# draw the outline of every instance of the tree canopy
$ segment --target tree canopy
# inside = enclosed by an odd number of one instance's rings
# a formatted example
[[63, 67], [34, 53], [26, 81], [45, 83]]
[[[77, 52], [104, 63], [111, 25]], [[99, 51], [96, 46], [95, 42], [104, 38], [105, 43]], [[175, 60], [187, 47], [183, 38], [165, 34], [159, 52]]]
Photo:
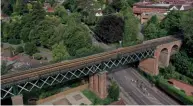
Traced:
[[104, 16], [101, 20], [97, 25], [95, 30], [96, 38], [100, 41], [102, 41], [106, 43], [112, 43], [117, 42], [121, 40], [122, 40], [124, 29], [124, 22], [122, 18], [114, 15], [107, 15], [109, 16]]

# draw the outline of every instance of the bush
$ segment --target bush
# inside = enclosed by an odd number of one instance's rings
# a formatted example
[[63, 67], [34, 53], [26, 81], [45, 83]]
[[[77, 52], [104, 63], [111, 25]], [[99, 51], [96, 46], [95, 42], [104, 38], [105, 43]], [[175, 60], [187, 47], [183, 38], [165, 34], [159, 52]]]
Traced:
[[117, 101], [119, 97], [119, 87], [116, 83], [116, 82], [113, 81], [111, 86], [110, 87], [108, 91], [108, 97], [112, 99], [113, 101]]
[[17, 54], [18, 53], [20, 53], [24, 52], [24, 50], [22, 46], [18, 46], [16, 49]]
[[42, 56], [39, 54], [35, 54], [33, 55], [35, 59], [40, 60], [42, 59]]
[[36, 45], [35, 44], [30, 42], [31, 43], [26, 43], [24, 47], [24, 49], [25, 53], [31, 56], [38, 51]]
[[8, 43], [13, 44], [20, 44], [20, 40], [18, 39], [10, 39], [9, 38]]

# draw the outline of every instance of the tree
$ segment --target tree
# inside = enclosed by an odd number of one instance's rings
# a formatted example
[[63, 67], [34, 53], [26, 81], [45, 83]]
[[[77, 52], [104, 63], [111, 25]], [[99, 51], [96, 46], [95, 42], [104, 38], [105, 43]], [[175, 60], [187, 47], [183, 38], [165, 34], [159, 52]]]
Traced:
[[11, 15], [13, 11], [13, 7], [11, 3], [11, 0], [2, 0], [1, 3], [1, 8], [3, 13], [9, 15]]
[[55, 9], [55, 13], [54, 11], [55, 15], [56, 15], [60, 17], [63, 24], [65, 24], [67, 20], [68, 16], [68, 14], [65, 8], [64, 7], [59, 5], [60, 6], [56, 6]]
[[159, 21], [156, 15], [154, 15], [154, 17], [153, 15], [147, 23], [148, 24], [152, 23], [156, 25], [160, 24], [159, 23]]
[[166, 29], [169, 34], [172, 34], [177, 33], [181, 31], [180, 28], [180, 23], [182, 15], [183, 14], [179, 11], [171, 11], [163, 20], [160, 24], [161, 28], [162, 28]]
[[46, 14], [44, 9], [42, 7], [40, 3], [41, 2], [38, 2], [33, 4], [33, 9], [29, 14], [25, 14], [22, 18], [21, 20], [22, 20], [21, 24], [22, 28], [20, 32], [21, 38], [24, 42], [26, 42], [30, 41], [29, 37], [31, 32], [31, 35], [33, 31], [34, 33], [34, 30], [35, 26], [41, 22], [43, 19], [44, 21], [45, 15]]
[[171, 60], [172, 64], [176, 67], [176, 71], [180, 72], [182, 74], [191, 77], [189, 78], [193, 78], [193, 67], [192, 69], [193, 65], [192, 62], [193, 64], [192, 58], [189, 58], [187, 54], [185, 53], [187, 52], [181, 52], [177, 54], [176, 54], [173, 56], [172, 56]]
[[192, 19], [193, 15], [193, 10], [186, 12], [183, 16], [181, 22], [181, 29], [183, 30], [184, 34], [184, 39], [183, 48], [185, 48], [187, 53], [188, 53], [189, 56], [193, 58], [193, 17]]
[[156, 27], [156, 25], [152, 23], [150, 23], [144, 30], [144, 35], [146, 39], [152, 39], [157, 38], [158, 30]]
[[31, 56], [38, 51], [36, 46], [33, 42], [29, 42], [25, 44], [24, 49], [25, 53]]
[[50, 43], [52, 42], [51, 40], [53, 39], [49, 39], [54, 35], [55, 31], [55, 27], [60, 23], [60, 20], [56, 17], [52, 16], [54, 17], [49, 17], [49, 16], [45, 18], [46, 19], [42, 21], [38, 24], [37, 24], [30, 34], [29, 36], [30, 40], [36, 42], [36, 44], [40, 43], [43, 47], [50, 48], [51, 50], [51, 46], [54, 45]]
[[124, 22], [122, 18], [120, 17], [118, 17], [114, 15], [110, 15], [108, 16], [104, 16], [104, 17], [97, 25], [94, 32], [95, 32], [95, 37], [96, 35], [97, 40], [102, 41], [106, 43], [114, 43], [119, 41], [122, 40], [124, 28]]
[[55, 44], [52, 48], [52, 53], [53, 59], [54, 61], [58, 61], [69, 58], [70, 56], [68, 52], [66, 47], [64, 46], [62, 42], [58, 43], [60, 44]]
[[63, 6], [67, 9], [68, 9], [72, 12], [75, 12], [77, 9], [78, 4], [77, 4], [76, 0], [65, 0], [67, 1], [63, 2]]
[[111, 14], [116, 12], [116, 10], [112, 7], [108, 5], [103, 11], [103, 14], [106, 15]]
[[112, 81], [111, 85], [108, 91], [108, 97], [112, 99], [113, 101], [117, 101], [119, 97], [119, 91], [120, 93], [119, 88], [119, 87], [116, 83], [115, 81]]
[[109, 5], [111, 6], [118, 12], [122, 9], [129, 7], [128, 6], [128, 2], [127, 4], [126, 0], [113, 0], [113, 2]]
[[136, 18], [129, 10], [129, 8], [125, 9], [120, 12], [120, 14], [124, 19], [124, 30], [123, 41], [123, 45], [126, 46], [127, 46], [137, 41], [137, 37], [139, 32], [139, 22]]

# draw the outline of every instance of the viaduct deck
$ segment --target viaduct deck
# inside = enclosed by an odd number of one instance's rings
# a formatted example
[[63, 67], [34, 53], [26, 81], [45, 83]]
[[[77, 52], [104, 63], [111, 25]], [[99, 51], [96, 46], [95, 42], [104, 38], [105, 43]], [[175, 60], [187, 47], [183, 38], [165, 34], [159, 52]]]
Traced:
[[[11, 91], [5, 90], [8, 87], [19, 84], [23, 83], [23, 84], [27, 82], [37, 80], [43, 78], [45, 78], [51, 75], [58, 74], [56, 73], [61, 73], [70, 72], [76, 69], [81, 68], [95, 64], [98, 64], [102, 62], [111, 60], [112, 59], [116, 59], [121, 56], [125, 56], [132, 53], [139, 52], [145, 49], [148, 49], [155, 50], [158, 45], [160, 45], [180, 40], [179, 38], [171, 37], [169, 37], [165, 38], [157, 40], [153, 40], [149, 41], [152, 43], [147, 43], [147, 42], [133, 46], [129, 47], [125, 47], [110, 51], [97, 54], [81, 58], [79, 58], [71, 60], [64, 62], [57, 63], [28, 70], [19, 72], [14, 72], [4, 75], [1, 76], [1, 85], [6, 93]], [[6, 95], [3, 97], [1, 97], [1, 99], [5, 97]], [[23, 87], [21, 87], [22, 89], [23, 91]], [[9, 93], [12, 95], [14, 94]], [[141, 59], [137, 60], [140, 61], [140, 60]], [[147, 58], [149, 57], [144, 57]]]

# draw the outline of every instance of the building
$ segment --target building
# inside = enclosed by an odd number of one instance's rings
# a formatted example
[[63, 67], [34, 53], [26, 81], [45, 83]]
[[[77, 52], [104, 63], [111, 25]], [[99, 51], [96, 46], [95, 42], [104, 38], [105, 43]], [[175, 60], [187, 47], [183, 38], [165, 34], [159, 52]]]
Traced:
[[193, 96], [193, 86], [183, 82], [179, 80], [174, 79], [170, 79], [169, 78], [168, 83], [172, 85], [176, 88], [180, 90], [183, 90], [187, 96]]
[[165, 14], [166, 16], [170, 11], [175, 10], [185, 11], [188, 10], [193, 9], [193, 0], [161, 0], [157, 2], [151, 2], [148, 0], [144, 0], [144, 1], [136, 3], [133, 6], [133, 11], [134, 15], [138, 17], [141, 21], [141, 23], [143, 23], [147, 21], [149, 19], [154, 15], [158, 15], [162, 17], [159, 19], [163, 19]]
[[54, 12], [54, 10], [49, 3], [44, 3], [44, 6], [43, 7], [45, 11], [50, 13]]

